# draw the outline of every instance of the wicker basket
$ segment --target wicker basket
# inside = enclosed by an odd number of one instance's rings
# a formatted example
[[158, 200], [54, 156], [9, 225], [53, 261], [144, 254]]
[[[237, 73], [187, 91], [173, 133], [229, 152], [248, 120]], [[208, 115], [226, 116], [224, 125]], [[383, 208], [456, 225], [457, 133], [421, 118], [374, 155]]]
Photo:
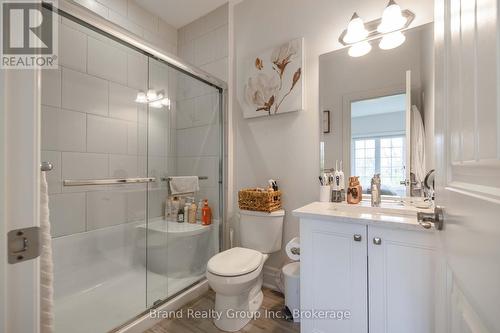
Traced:
[[276, 211], [281, 209], [281, 191], [270, 191], [261, 189], [252, 188], [248, 189], [243, 189], [239, 191], [239, 199], [238, 201], [240, 209], [245, 210], [255, 211], [270, 212]]

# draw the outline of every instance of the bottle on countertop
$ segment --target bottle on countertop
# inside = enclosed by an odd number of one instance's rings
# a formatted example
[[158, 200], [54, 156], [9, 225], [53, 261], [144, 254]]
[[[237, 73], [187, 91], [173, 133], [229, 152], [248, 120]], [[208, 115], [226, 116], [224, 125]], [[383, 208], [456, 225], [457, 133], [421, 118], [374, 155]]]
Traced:
[[195, 203], [195, 199], [193, 197], [189, 210], [189, 218], [188, 222], [192, 224], [195, 224], [197, 219], [196, 220], [197, 211], [197, 207]]
[[183, 209], [184, 213], [184, 222], [188, 222], [189, 224], [189, 213], [191, 204], [190, 203], [187, 199]]
[[202, 210], [202, 220], [201, 218], [202, 225], [210, 225], [211, 223], [212, 216], [211, 215], [211, 209], [208, 204], [208, 199], [205, 199], [204, 202]]
[[349, 185], [347, 193], [347, 202], [350, 204], [358, 204], [362, 199], [362, 188], [359, 181], [359, 177], [357, 176], [353, 176], [349, 177]]
[[197, 207], [196, 218], [196, 220], [201, 222], [202, 218], [203, 201], [201, 200], [200, 199]]
[[380, 207], [381, 201], [381, 183], [380, 174], [375, 174], [371, 180], [371, 206], [374, 207]]
[[170, 197], [167, 197], [165, 204], [164, 215], [164, 220], [168, 220], [169, 219], [171, 215], [172, 205], [172, 201]]
[[184, 212], [183, 208], [179, 208], [177, 215], [177, 222], [179, 223], [183, 223], [184, 221]]
[[180, 203], [178, 197], [174, 196], [171, 203], [171, 211], [170, 215], [171, 217], [174, 221], [177, 219], [177, 215], [180, 207]]

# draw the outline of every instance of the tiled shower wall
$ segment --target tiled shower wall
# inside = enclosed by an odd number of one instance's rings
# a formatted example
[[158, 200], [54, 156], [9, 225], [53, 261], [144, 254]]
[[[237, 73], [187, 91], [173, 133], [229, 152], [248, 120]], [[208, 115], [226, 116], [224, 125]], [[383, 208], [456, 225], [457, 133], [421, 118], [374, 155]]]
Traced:
[[[62, 187], [62, 179], [90, 179], [144, 177], [148, 174], [146, 167], [147, 149], [147, 117], [146, 108], [135, 103], [134, 99], [139, 90], [146, 90], [148, 86], [148, 61], [147, 57], [105, 37], [63, 18], [60, 25], [59, 70], [44, 70], [42, 74], [42, 160], [52, 162], [55, 166], [54, 171], [48, 173], [52, 231], [54, 237], [72, 234], [136, 220], [144, 220], [146, 207], [145, 184], [96, 187]], [[169, 172], [166, 160], [174, 154], [170, 137], [171, 113], [152, 113], [150, 118], [149, 155], [149, 174], [159, 179]], [[152, 185], [150, 193], [150, 217], [161, 216], [163, 203], [166, 193], [166, 185], [159, 182]], [[176, 82], [169, 84], [170, 70], [165, 64], [163, 72], [156, 71], [155, 89], [162, 89], [169, 93], [168, 86], [175, 86]]]
[[[208, 89], [200, 84], [184, 82], [184, 87], [189, 89], [178, 95], [176, 127], [177, 131], [177, 143], [176, 147], [177, 157], [177, 174], [182, 175], [190, 175], [207, 176], [208, 180], [201, 180], [199, 198], [208, 198], [210, 204], [214, 211], [214, 215], [218, 218], [219, 192], [219, 137], [220, 133], [219, 112], [219, 96], [213, 88]], [[228, 54], [228, 5], [226, 4], [198, 19], [179, 29], [179, 38], [178, 43], [179, 57], [201, 68], [222, 80], [227, 82]]]
[[175, 28], [157, 16], [142, 8], [134, 0], [71, 0], [85, 7], [106, 19], [124, 28], [154, 45], [173, 54], [177, 54], [177, 41], [178, 43], [177, 31]]
[[178, 30], [178, 53], [181, 58], [199, 67], [217, 77], [227, 82], [228, 68], [228, 5], [226, 4], [218, 8], [204, 16], [186, 25]]

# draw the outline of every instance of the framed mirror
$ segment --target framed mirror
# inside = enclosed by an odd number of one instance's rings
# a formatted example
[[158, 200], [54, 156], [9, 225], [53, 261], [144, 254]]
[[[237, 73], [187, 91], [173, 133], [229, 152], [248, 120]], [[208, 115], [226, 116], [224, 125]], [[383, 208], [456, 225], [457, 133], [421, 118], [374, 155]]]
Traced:
[[379, 49], [376, 41], [372, 41], [372, 51], [361, 57], [350, 57], [346, 49], [340, 49], [320, 56], [320, 116], [323, 117], [323, 110], [330, 110], [332, 121], [330, 133], [323, 133], [324, 124], [320, 130], [320, 164], [323, 172], [329, 171], [342, 162], [346, 178], [358, 175], [365, 194], [370, 194], [370, 181], [374, 174], [380, 173], [382, 195], [394, 197], [424, 196], [423, 183], [427, 171], [433, 168], [432, 146], [425, 143], [432, 141], [434, 111], [433, 80], [433, 23], [425, 25], [404, 31], [406, 41], [397, 48], [386, 50]]

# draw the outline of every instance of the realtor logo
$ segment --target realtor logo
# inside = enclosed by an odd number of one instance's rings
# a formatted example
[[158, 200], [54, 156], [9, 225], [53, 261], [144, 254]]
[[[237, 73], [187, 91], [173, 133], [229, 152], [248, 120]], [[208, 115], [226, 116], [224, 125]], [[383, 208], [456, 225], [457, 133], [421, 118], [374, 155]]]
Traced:
[[42, 5], [42, 1], [11, 1], [3, 0], [1, 3], [1, 16], [2, 20], [1, 29], [1, 68], [23, 69], [44, 68], [57, 68], [57, 26], [58, 20], [52, 9], [54, 5], [54, 1], [46, 2]]

